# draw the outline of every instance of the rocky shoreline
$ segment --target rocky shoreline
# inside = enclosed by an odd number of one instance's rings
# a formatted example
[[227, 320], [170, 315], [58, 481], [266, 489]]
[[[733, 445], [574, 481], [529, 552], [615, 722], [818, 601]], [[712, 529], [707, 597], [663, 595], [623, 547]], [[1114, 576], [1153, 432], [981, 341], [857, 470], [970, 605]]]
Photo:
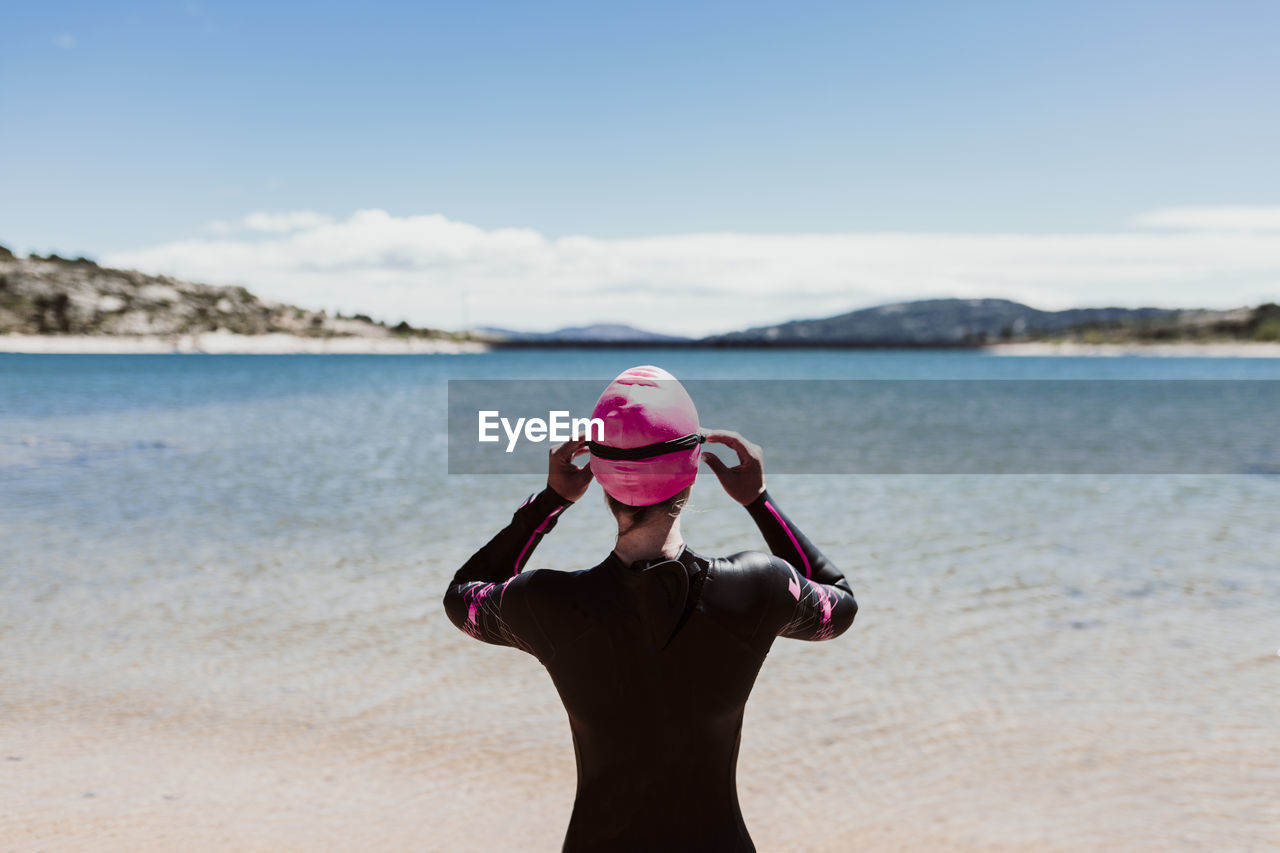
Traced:
[[693, 348], [949, 348], [979, 350], [1002, 356], [1071, 356], [1280, 357], [1280, 306], [1273, 303], [1224, 311], [1110, 308], [1044, 312], [1004, 299], [942, 299], [880, 306], [821, 320], [801, 321], [699, 339], [682, 339], [615, 325], [565, 329], [550, 333], [524, 333], [498, 329], [452, 332], [376, 321], [363, 314], [345, 316], [262, 299], [240, 286], [215, 286], [101, 266], [86, 258], [66, 259], [56, 255], [19, 257], [0, 245], [0, 353], [412, 354], [471, 353], [506, 347], [588, 347], [648, 346]]
[[485, 346], [466, 335], [400, 324], [392, 327], [363, 315], [345, 316], [261, 299], [243, 287], [206, 285], [168, 277], [103, 267], [90, 260], [32, 256], [20, 258], [0, 246], [0, 351], [105, 353], [114, 352], [308, 353], [339, 352], [361, 353], [480, 352]]
[[[393, 336], [381, 337], [346, 336], [306, 337], [283, 333], [248, 335], [222, 331], [180, 335], [48, 335], [0, 334], [0, 354], [340, 354], [365, 355], [448, 354], [478, 353], [505, 346], [475, 341]], [[1076, 342], [1016, 342], [970, 348], [1000, 357], [1151, 357], [1280, 358], [1280, 343], [1248, 342], [1137, 344], [1092, 344]]]
[[485, 344], [473, 341], [458, 341], [439, 338], [338, 336], [326, 337], [306, 337], [283, 333], [248, 335], [219, 331], [215, 332], [168, 336], [144, 335], [0, 335], [0, 353], [43, 354], [353, 354], [395, 355], [418, 354], [459, 354], [483, 352], [490, 348]]

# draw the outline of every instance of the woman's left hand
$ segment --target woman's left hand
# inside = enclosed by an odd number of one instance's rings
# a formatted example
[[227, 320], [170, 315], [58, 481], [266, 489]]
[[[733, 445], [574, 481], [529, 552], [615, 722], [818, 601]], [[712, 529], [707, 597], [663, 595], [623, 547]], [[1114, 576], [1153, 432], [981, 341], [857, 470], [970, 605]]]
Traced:
[[574, 464], [574, 459], [589, 452], [586, 446], [586, 439], [575, 439], [560, 444], [550, 450], [549, 463], [548, 486], [564, 499], [575, 503], [585, 494], [593, 477], [589, 465], [578, 466]]

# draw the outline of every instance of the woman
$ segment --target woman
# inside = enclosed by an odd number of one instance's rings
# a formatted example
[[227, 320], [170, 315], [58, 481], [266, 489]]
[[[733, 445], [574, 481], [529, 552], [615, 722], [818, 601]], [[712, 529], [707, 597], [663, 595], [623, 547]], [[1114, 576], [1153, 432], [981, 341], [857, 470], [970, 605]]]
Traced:
[[[844, 577], [783, 514], [765, 488], [761, 449], [730, 430], [700, 430], [692, 401], [674, 377], [657, 367], [638, 367], [621, 374], [604, 392], [592, 416], [605, 421], [601, 442], [571, 441], [552, 449], [547, 488], [517, 509], [512, 521], [458, 570], [444, 599], [453, 624], [478, 640], [520, 648], [536, 656], [549, 671], [569, 714], [578, 768], [577, 794], [564, 851], [754, 851], [737, 802], [735, 771], [745, 701], [775, 636], [818, 641], [838, 636], [852, 624], [858, 606]], [[747, 551], [725, 558], [706, 558], [684, 546], [679, 519], [702, 459], [712, 468], [728, 495], [747, 508], [773, 553]], [[615, 549], [597, 567], [579, 572], [521, 571], [543, 535], [553, 528], [559, 515], [585, 494], [593, 477], [601, 483], [619, 528]], [[698, 446], [706, 440], [735, 450], [740, 463], [731, 467]], [[590, 465], [578, 468], [573, 459], [590, 452]]]

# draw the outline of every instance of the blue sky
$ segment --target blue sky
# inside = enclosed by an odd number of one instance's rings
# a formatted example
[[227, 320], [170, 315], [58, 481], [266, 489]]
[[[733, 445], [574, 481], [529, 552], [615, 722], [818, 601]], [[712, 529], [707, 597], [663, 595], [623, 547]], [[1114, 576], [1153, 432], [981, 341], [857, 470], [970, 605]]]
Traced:
[[[1272, 2], [751, 3], [27, 3], [6, 8], [6, 44], [0, 56], [0, 153], [7, 168], [0, 196], [0, 242], [14, 249], [82, 253], [210, 280], [236, 280], [279, 298], [338, 307], [364, 307], [457, 326], [459, 290], [471, 287], [472, 274], [452, 267], [447, 287], [430, 279], [443, 251], [375, 250], [368, 282], [304, 280], [278, 244], [294, 232], [231, 227], [252, 214], [303, 211], [331, 219], [329, 240], [349, 236], [357, 210], [385, 212], [392, 227], [448, 242], [453, 232], [414, 232], [433, 214], [491, 235], [521, 228], [553, 247], [578, 235], [600, 242], [620, 264], [632, 241], [667, 235], [1099, 235], [1130, 235], [1155, 211], [1210, 207], [1255, 208], [1265, 223], [1280, 201], [1280, 109], [1280, 4]], [[816, 286], [817, 298], [790, 313], [804, 316], [896, 296], [965, 295], [981, 285], [954, 263], [931, 274], [891, 285]], [[703, 250], [666, 283], [615, 274], [608, 287], [730, 287], [697, 270], [713, 262]], [[994, 290], [1062, 305], [1107, 297], [1104, 285], [1072, 291], [1064, 284], [1054, 293], [997, 286]], [[475, 306], [504, 292], [490, 265], [467, 314], [478, 322], [520, 320], [528, 310], [486, 313]], [[773, 316], [781, 294], [804, 284], [783, 278], [753, 285], [769, 297], [731, 321]], [[1175, 285], [1169, 301], [1199, 304], [1223, 298], [1210, 271], [1194, 284]], [[1280, 285], [1280, 278], [1255, 264], [1229, 295], [1243, 300]], [[1160, 296], [1119, 277], [1105, 278], [1119, 303]], [[209, 264], [221, 240], [245, 258], [238, 267]], [[391, 281], [396, 264], [418, 270], [415, 280]], [[1275, 248], [1252, 227], [1251, 253]], [[523, 276], [513, 266], [500, 276], [514, 292]]]

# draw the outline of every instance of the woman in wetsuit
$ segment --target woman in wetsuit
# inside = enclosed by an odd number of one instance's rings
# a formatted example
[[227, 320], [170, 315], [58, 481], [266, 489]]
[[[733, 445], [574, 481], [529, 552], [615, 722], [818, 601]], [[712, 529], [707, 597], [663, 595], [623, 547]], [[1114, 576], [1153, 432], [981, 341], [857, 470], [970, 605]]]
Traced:
[[[783, 513], [765, 489], [760, 448], [732, 431], [701, 430], [672, 438], [659, 432], [647, 445], [591, 443], [592, 465], [580, 467], [573, 460], [590, 450], [582, 439], [557, 446], [551, 453], [548, 486], [517, 509], [511, 523], [468, 560], [452, 580], [443, 602], [453, 624], [478, 640], [519, 648], [536, 656], [548, 670], [568, 712], [578, 766], [577, 796], [564, 845], [565, 851], [754, 851], [737, 802], [735, 771], [745, 702], [775, 637], [822, 641], [838, 636], [852, 624], [858, 606], [845, 578]], [[702, 557], [683, 544], [679, 515], [691, 486], [645, 507], [623, 503], [615, 494], [637, 495], [595, 459], [621, 454], [633, 471], [672, 444], [693, 439], [727, 445], [740, 459], [732, 468], [716, 457], [693, 449], [713, 470], [727, 493], [748, 510], [773, 554], [749, 551], [724, 558]], [[584, 571], [522, 571], [541, 538], [553, 528], [560, 514], [585, 494], [595, 468], [618, 523], [617, 545], [601, 564]]]

